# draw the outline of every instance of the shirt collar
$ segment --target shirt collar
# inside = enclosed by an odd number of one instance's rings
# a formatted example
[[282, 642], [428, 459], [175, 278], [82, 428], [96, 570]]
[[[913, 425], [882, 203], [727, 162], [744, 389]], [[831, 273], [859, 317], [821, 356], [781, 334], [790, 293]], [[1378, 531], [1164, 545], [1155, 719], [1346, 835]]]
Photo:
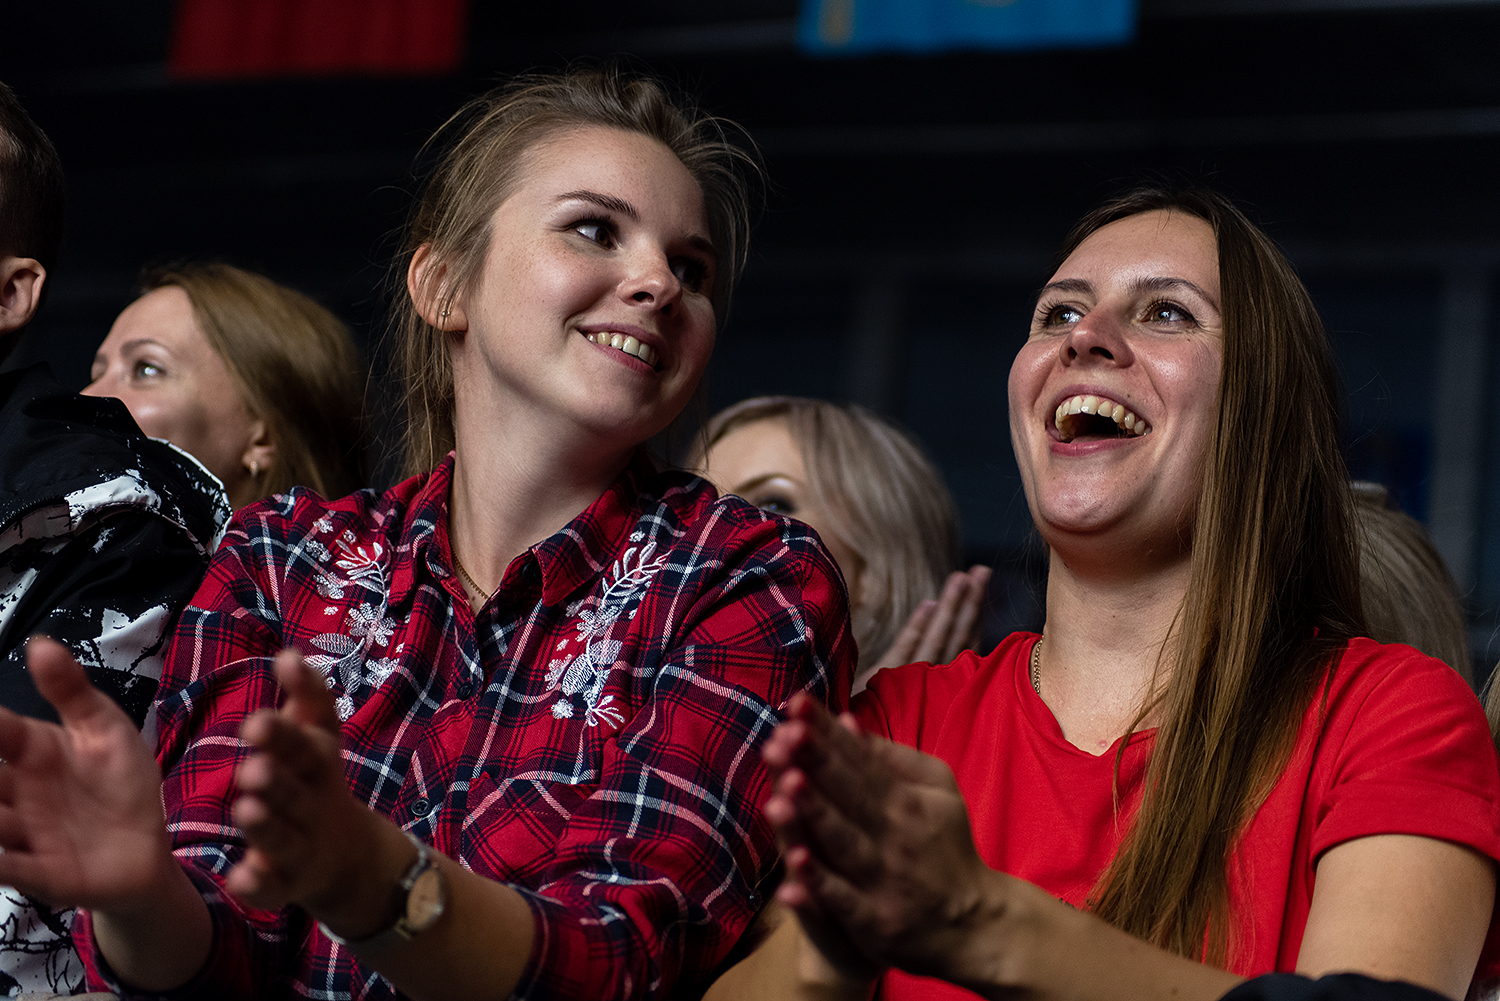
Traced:
[[[543, 604], [554, 607], [600, 575], [624, 549], [629, 535], [641, 517], [641, 498], [659, 474], [654, 461], [644, 450], [638, 450], [620, 476], [587, 508], [555, 534], [533, 546], [523, 557], [532, 559], [541, 573]], [[394, 488], [411, 496], [392, 569], [391, 600], [393, 606], [403, 601], [417, 583], [418, 566], [442, 582], [454, 576], [448, 532], [448, 503], [454, 462], [452, 452], [422, 483], [419, 476]]]

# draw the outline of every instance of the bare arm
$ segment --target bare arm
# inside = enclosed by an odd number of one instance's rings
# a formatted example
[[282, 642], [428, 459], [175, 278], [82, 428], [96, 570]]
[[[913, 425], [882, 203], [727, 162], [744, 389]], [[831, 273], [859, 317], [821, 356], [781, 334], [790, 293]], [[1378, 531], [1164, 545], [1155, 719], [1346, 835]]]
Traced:
[[1482, 949], [1494, 905], [1496, 880], [1495, 862], [1466, 847], [1428, 838], [1399, 835], [1380, 835], [1346, 842], [1327, 851], [1318, 862], [1316, 887], [1296, 971], [1315, 978], [1333, 972], [1359, 972], [1386, 979], [1406, 980], [1458, 999], [1464, 997]]
[[[946, 765], [911, 749], [857, 734], [850, 718], [840, 727], [822, 710], [800, 700], [766, 747], [766, 759], [780, 776], [767, 810], [785, 845], [788, 877], [777, 897], [798, 913], [804, 936], [821, 947], [832, 964], [854, 977], [888, 965], [948, 980], [989, 997], [1010, 997], [1019, 989], [1035, 996], [1077, 999], [1135, 997], [1215, 1000], [1241, 980], [1238, 976], [1167, 953], [1057, 901], [1037, 887], [986, 868], [973, 848], [963, 802]], [[1412, 981], [1462, 998], [1487, 931], [1495, 890], [1493, 863], [1464, 848], [1425, 838], [1384, 836], [1351, 841], [1324, 854], [1298, 969], [1313, 976], [1338, 969]], [[840, 952], [844, 941], [855, 946], [852, 961]]]

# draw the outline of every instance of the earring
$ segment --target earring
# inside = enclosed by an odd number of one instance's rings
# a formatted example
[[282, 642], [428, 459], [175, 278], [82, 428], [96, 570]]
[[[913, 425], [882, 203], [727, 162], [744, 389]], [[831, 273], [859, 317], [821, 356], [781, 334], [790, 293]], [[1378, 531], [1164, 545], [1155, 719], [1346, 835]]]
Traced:
[[250, 472], [253, 479], [257, 479], [259, 475], [259, 465], [257, 460], [252, 459], [250, 466]]
[[450, 313], [450, 309], [446, 307], [440, 312], [440, 320], [446, 320]]

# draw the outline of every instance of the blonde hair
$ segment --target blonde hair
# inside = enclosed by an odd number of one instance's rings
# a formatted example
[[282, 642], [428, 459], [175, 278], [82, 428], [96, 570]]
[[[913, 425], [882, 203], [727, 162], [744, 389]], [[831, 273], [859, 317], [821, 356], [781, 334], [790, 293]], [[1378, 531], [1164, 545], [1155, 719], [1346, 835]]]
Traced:
[[198, 328], [224, 363], [247, 408], [257, 418], [265, 421], [275, 446], [274, 459], [257, 484], [263, 498], [300, 484], [328, 497], [340, 497], [364, 486], [365, 423], [363, 409], [364, 369], [346, 324], [305, 295], [254, 273], [221, 263], [190, 263], [148, 271], [142, 282], [143, 293], [166, 287], [180, 288], [188, 296]]
[[395, 303], [392, 330], [394, 363], [402, 384], [407, 414], [403, 452], [406, 475], [429, 471], [454, 445], [454, 382], [447, 335], [427, 323], [406, 291], [406, 264], [421, 246], [430, 245], [433, 264], [424, 270], [423, 283], [438, 282], [432, 298], [440, 312], [476, 280], [488, 252], [492, 214], [516, 187], [532, 148], [560, 132], [583, 127], [608, 127], [644, 135], [663, 143], [680, 161], [701, 187], [710, 235], [718, 256], [713, 295], [714, 309], [722, 322], [737, 275], [745, 260], [751, 215], [751, 180], [760, 174], [755, 158], [726, 139], [727, 123], [672, 100], [658, 81], [609, 68], [517, 77], [506, 86], [471, 101], [440, 128], [428, 145], [438, 143], [453, 131], [460, 133], [443, 154], [414, 210], [393, 280]]
[[706, 426], [693, 465], [700, 467], [708, 449], [738, 428], [763, 420], [784, 419], [801, 451], [813, 500], [836, 519], [839, 536], [863, 562], [861, 594], [851, 595], [852, 627], [862, 663], [871, 664], [887, 650], [920, 601], [936, 596], [959, 561], [956, 506], [935, 467], [909, 435], [864, 408], [799, 397], [767, 396], [744, 400], [714, 415]]
[[1465, 622], [1454, 579], [1423, 525], [1391, 505], [1387, 489], [1379, 484], [1359, 481], [1352, 484], [1360, 541], [1360, 569], [1363, 603], [1371, 638], [1384, 643], [1404, 643], [1449, 664], [1472, 686], [1473, 676]]

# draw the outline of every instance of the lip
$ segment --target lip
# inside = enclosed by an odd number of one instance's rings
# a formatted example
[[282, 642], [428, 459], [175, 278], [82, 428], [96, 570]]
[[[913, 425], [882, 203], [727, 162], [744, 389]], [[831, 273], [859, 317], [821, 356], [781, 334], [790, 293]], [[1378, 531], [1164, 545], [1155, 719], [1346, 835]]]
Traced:
[[664, 340], [658, 335], [634, 324], [611, 322], [594, 322], [578, 326], [577, 330], [583, 335], [606, 333], [632, 337], [652, 348], [658, 357], [656, 366], [650, 366], [640, 359], [608, 346], [589, 342], [591, 346], [614, 355], [620, 362], [643, 372], [659, 372], [665, 368], [669, 356]]

